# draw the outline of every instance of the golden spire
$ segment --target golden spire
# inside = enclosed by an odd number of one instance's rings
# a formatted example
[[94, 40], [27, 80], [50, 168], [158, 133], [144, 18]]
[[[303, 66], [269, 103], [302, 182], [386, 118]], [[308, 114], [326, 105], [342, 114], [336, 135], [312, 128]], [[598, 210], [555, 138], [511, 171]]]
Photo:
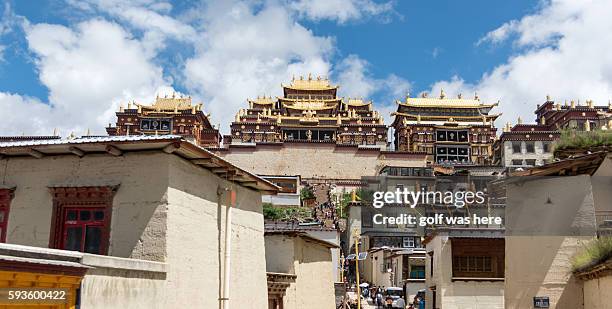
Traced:
[[575, 108], [576, 106], [576, 104], [574, 100], [571, 100], [570, 105], [571, 108]]
[[445, 93], [443, 89], [441, 87], [440, 94], [440, 99], [444, 99], [445, 97]]
[[547, 94], [546, 97], [546, 102], [550, 102], [551, 100], [551, 98], [549, 94]]
[[520, 115], [517, 120], [518, 125], [519, 124], [522, 124], [523, 122], [522, 118], [521, 117]]
[[589, 108], [593, 108], [594, 107], [593, 104], [593, 100], [587, 100], [587, 103]]
[[124, 110], [124, 108], [123, 103], [121, 103], [119, 108], [119, 112], [123, 112]]

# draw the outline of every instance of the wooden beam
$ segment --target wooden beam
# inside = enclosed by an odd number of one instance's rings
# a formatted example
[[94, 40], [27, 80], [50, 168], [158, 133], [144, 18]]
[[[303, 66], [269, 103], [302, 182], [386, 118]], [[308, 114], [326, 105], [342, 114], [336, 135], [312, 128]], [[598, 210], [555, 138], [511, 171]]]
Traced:
[[257, 181], [251, 181], [253, 180], [245, 181], [241, 181], [237, 180], [241, 185], [246, 186], [256, 185], [257, 183]]
[[194, 159], [190, 161], [194, 164], [201, 165], [207, 164], [212, 162], [212, 158], [203, 158], [201, 159]]
[[75, 155], [79, 157], [83, 157], [85, 154], [85, 152], [77, 147], [71, 146], [73, 147], [69, 147], [69, 151]]
[[39, 151], [34, 149], [30, 149], [28, 152], [28, 154], [38, 159], [42, 158], [43, 156], [44, 158], [44, 154]]
[[232, 172], [229, 168], [225, 167], [215, 167], [217, 168], [213, 168], [209, 169], [214, 173], [217, 174], [228, 173]]
[[116, 147], [112, 145], [107, 145], [105, 151], [110, 154], [116, 156], [121, 156], [123, 152], [119, 149]]
[[176, 142], [177, 143], [172, 143], [164, 147], [163, 150], [166, 153], [170, 154], [174, 152], [175, 151], [180, 148], [180, 143]]
[[221, 162], [217, 159], [213, 157], [208, 157], [210, 158], [206, 158], [194, 159], [190, 161], [193, 163], [199, 165], [203, 165], [207, 167], [216, 166], [222, 165], [221, 164]]

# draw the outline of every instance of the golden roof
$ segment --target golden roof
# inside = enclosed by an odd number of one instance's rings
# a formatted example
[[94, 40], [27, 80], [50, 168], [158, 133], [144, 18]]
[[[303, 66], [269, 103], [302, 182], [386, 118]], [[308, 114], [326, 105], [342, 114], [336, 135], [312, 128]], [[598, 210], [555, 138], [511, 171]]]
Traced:
[[276, 98], [268, 97], [264, 97], [266, 96], [260, 97], [259, 96], [255, 99], [248, 99], [248, 102], [261, 105], [271, 105], [276, 103]]
[[301, 99], [299, 100], [293, 100], [282, 102], [282, 105], [287, 108], [303, 110], [316, 110], [331, 109], [337, 107], [337, 102], [333, 101], [324, 100], [306, 99]]
[[135, 105], [140, 106], [144, 109], [162, 110], [187, 110], [192, 109], [192, 101], [191, 97], [177, 97], [174, 95], [171, 97], [156, 97], [155, 101], [151, 106], [145, 105], [137, 104]]
[[397, 101], [398, 104], [407, 106], [424, 107], [434, 107], [457, 108], [467, 108], [490, 107], [497, 106], [499, 103], [491, 104], [483, 104], [479, 100], [463, 99], [454, 99], [426, 98], [408, 98], [403, 102]]
[[492, 107], [496, 106], [500, 103], [488, 104], [483, 104], [480, 100], [477, 95], [472, 99], [465, 99], [460, 95], [456, 98], [447, 98], [442, 89], [440, 97], [427, 97], [425, 94], [420, 97], [406, 97], [405, 101], [396, 101], [397, 104], [406, 106], [421, 107], [432, 107], [455, 108], [469, 108]]
[[344, 102], [350, 106], [366, 106], [372, 104], [372, 101], [364, 101], [363, 99], [359, 98], [349, 98]]
[[501, 113], [496, 114], [480, 115], [473, 116], [469, 115], [422, 115], [406, 113], [398, 112], [392, 112], [391, 115], [394, 116], [398, 116], [411, 117], [425, 119], [449, 119], [453, 118], [458, 119], [483, 119], [483, 117], [487, 119], [491, 119], [491, 118], [495, 119], [502, 115]]
[[337, 89], [339, 86], [332, 86], [328, 78], [323, 78], [318, 75], [315, 79], [309, 74], [307, 78], [300, 76], [298, 80], [294, 77], [289, 85], [282, 84], [282, 87], [287, 88], [298, 90], [326, 90]]
[[181, 96], [177, 96], [174, 94], [171, 96], [157, 97], [152, 105], [146, 105], [135, 103], [139, 110], [142, 110], [144, 112], [177, 112], [181, 111], [190, 110], [193, 112], [202, 110], [202, 103], [194, 105], [192, 103], [192, 98], [189, 96], [185, 97]]

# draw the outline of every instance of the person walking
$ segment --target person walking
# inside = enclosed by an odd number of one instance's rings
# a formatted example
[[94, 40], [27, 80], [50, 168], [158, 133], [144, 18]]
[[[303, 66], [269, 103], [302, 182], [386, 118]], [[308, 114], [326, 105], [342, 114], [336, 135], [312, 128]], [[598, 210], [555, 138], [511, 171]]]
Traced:
[[377, 291], [376, 298], [376, 304], [378, 309], [380, 309], [382, 307], [383, 303], [383, 296], [380, 289]]

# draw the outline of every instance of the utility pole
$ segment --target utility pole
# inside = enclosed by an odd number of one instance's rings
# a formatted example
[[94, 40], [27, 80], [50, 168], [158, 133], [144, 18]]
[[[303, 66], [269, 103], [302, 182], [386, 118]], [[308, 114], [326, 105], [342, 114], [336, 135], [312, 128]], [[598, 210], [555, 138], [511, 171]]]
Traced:
[[357, 302], [357, 309], [361, 309], [361, 295], [360, 286], [359, 263], [358, 257], [359, 255], [359, 240], [360, 238], [359, 233], [357, 229], [355, 229], [353, 233], [353, 235], [355, 238], [355, 260], [356, 280]]

